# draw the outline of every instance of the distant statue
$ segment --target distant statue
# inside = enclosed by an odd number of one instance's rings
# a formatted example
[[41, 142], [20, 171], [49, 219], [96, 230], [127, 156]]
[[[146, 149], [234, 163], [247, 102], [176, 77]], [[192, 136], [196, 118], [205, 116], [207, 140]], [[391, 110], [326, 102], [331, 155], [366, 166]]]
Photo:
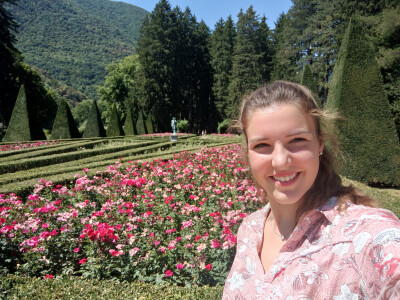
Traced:
[[171, 125], [173, 134], [176, 134], [176, 124], [177, 122], [174, 116], [171, 121]]

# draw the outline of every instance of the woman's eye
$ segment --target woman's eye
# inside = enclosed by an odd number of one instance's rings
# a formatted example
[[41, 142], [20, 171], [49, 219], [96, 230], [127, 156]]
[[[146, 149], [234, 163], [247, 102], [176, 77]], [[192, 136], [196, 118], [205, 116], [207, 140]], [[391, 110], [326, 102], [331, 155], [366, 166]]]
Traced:
[[294, 142], [294, 143], [306, 141], [306, 139], [304, 138], [299, 137], [292, 139], [292, 141], [290, 142]]
[[254, 149], [259, 148], [267, 147], [270, 145], [263, 143], [259, 143], [261, 144], [256, 144], [254, 147]]

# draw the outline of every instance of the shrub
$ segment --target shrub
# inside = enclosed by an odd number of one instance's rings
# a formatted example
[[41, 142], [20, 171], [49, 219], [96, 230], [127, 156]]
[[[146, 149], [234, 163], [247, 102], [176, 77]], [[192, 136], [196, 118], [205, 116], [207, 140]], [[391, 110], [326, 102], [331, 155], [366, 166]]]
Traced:
[[[24, 200], [12, 195], [0, 194], [0, 206], [5, 207], [0, 226], [0, 242], [18, 245], [18, 262], [10, 261], [9, 269], [20, 275], [43, 277], [47, 274], [54, 275], [77, 275], [89, 279], [109, 279], [116, 278], [129, 281], [138, 280], [155, 283], [174, 283], [180, 285], [220, 285], [224, 283], [234, 256], [236, 241], [235, 232], [246, 215], [262, 206], [255, 188], [249, 179], [247, 162], [238, 154], [239, 145], [197, 151], [192, 155], [186, 152], [180, 154], [169, 160], [159, 159], [152, 162], [129, 162], [125, 164], [118, 161], [103, 171], [76, 177], [71, 186], [55, 185], [45, 180], [35, 187], [35, 191]], [[5, 251], [4, 258], [11, 254]], [[218, 169], [218, 173], [207, 170]], [[219, 173], [228, 174], [222, 178]], [[203, 189], [209, 185], [213, 189]], [[16, 271], [15, 263], [20, 264]], [[193, 159], [199, 163], [193, 164]]]
[[131, 108], [129, 108], [127, 112], [127, 114], [124, 125], [124, 128], [123, 128], [126, 135], [137, 135], [138, 133], [136, 129], [134, 115], [133, 117], [133, 112]]
[[108, 125], [106, 133], [107, 137], [118, 136], [123, 136], [124, 134], [120, 120], [115, 104], [113, 104], [112, 107], [111, 115], [109, 124]]
[[143, 110], [140, 110], [138, 116], [138, 118], [136, 124], [137, 133], [140, 135], [146, 134], [148, 133], [147, 130], [146, 122]]
[[222, 121], [223, 122], [218, 123], [218, 127], [217, 129], [218, 133], [223, 134], [223, 133], [227, 133], [227, 132], [229, 128], [230, 122], [231, 124], [231, 119], [226, 119]]
[[177, 131], [181, 133], [187, 133], [189, 128], [189, 122], [185, 119], [178, 121], [176, 127], [177, 125]]
[[400, 151], [394, 123], [391, 117], [389, 103], [384, 91], [382, 77], [378, 66], [375, 60], [375, 53], [366, 39], [361, 21], [353, 19], [350, 23], [345, 34], [338, 56], [338, 60], [335, 66], [328, 96], [327, 106], [338, 111], [345, 119], [337, 121], [338, 137], [344, 156], [341, 174], [352, 179], [371, 184], [381, 183], [389, 185], [400, 185]]
[[43, 131], [37, 118], [37, 114], [34, 109], [30, 104], [26, 96], [26, 93], [24, 85], [22, 85], [19, 91], [17, 98], [5, 136], [3, 142], [23, 141], [38, 140], [45, 140], [46, 138]]
[[85, 129], [82, 137], [84, 138], [97, 137], [105, 137], [106, 133], [102, 122], [101, 117], [96, 101], [93, 101], [92, 104], [91, 109], [89, 113]]
[[51, 134], [51, 139], [62, 139], [79, 138], [80, 134], [76, 125], [75, 121], [73, 117], [70, 109], [67, 103], [64, 99], [61, 99], [58, 108]]

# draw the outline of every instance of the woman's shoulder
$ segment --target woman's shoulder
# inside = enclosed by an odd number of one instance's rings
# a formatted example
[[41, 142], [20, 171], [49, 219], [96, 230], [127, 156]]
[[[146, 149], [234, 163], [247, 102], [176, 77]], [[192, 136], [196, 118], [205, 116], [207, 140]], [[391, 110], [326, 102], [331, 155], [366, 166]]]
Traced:
[[361, 205], [355, 205], [353, 204], [348, 207], [343, 217], [344, 225], [343, 230], [348, 230], [346, 229], [352, 228], [358, 232], [368, 232], [374, 235], [378, 235], [385, 231], [390, 230], [394, 233], [400, 237], [400, 221], [396, 215], [391, 211], [387, 209], [374, 207], [369, 207]]
[[251, 232], [258, 232], [263, 230], [264, 224], [269, 212], [270, 208], [269, 204], [268, 204], [258, 210], [251, 213], [245, 217], [240, 225], [239, 230], [243, 234], [247, 234]]
[[270, 209], [270, 205], [268, 204], [263, 207], [253, 212], [246, 216], [243, 220], [242, 225], [250, 225], [256, 223], [262, 222], [264, 223]]

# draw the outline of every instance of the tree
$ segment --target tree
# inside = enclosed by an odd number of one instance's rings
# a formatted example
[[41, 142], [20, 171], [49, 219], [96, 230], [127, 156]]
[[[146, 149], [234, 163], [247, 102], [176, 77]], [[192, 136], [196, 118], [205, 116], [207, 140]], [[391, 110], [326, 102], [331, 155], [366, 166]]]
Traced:
[[378, 53], [378, 63], [380, 67], [384, 82], [384, 86], [390, 103], [392, 112], [397, 130], [398, 137], [400, 142], [400, 37], [400, 3], [395, 6], [389, 6], [383, 10], [379, 17], [375, 19], [376, 25], [374, 23], [377, 44], [379, 52]]
[[56, 139], [64, 139], [79, 138], [80, 134], [76, 125], [75, 121], [73, 117], [70, 109], [67, 103], [64, 99], [61, 99], [58, 108], [51, 134], [51, 139], [55, 140]]
[[111, 117], [109, 122], [108, 125], [106, 133], [107, 137], [118, 136], [122, 136], [125, 134], [124, 133], [120, 120], [115, 104], [113, 104], [112, 107]]
[[93, 101], [92, 104], [91, 109], [90, 109], [84, 132], [82, 137], [84, 138], [99, 137], [105, 137], [106, 133], [104, 128], [99, 110], [96, 101]]
[[5, 8], [6, 4], [16, 5], [17, 0], [4, 0], [0, 2], [0, 92], [0, 107], [2, 108], [0, 112], [0, 122], [6, 124], [7, 124], [10, 118], [18, 90], [15, 86], [16, 71], [14, 63], [21, 58], [19, 51], [14, 46], [16, 41], [15, 34], [18, 27], [14, 20], [12, 15]]
[[115, 63], [110, 64], [106, 67], [107, 75], [105, 79], [104, 85], [99, 88], [98, 91], [102, 101], [106, 101], [110, 103], [118, 103], [120, 107], [125, 107], [124, 111], [130, 106], [134, 104], [131, 102], [136, 100], [132, 93], [135, 88], [135, 78], [139, 68], [139, 59], [137, 55], [131, 55], [133, 56], [128, 56], [121, 60]]
[[210, 48], [211, 64], [214, 76], [212, 89], [215, 100], [216, 108], [219, 114], [219, 119], [224, 119], [227, 117], [227, 113], [226, 109], [229, 104], [229, 93], [228, 89], [232, 73], [232, 59], [236, 33], [235, 25], [230, 15], [225, 23], [222, 18], [217, 22], [211, 37]]
[[394, 124], [391, 118], [389, 104], [384, 92], [382, 77], [375, 58], [375, 52], [365, 37], [364, 23], [357, 19], [353, 19], [350, 23], [343, 40], [333, 74], [328, 97], [328, 107], [338, 110], [345, 119], [337, 122], [338, 132], [338, 139], [344, 154], [342, 174], [356, 180], [371, 184], [378, 183], [389, 185], [400, 185], [400, 151]]
[[311, 67], [307, 64], [304, 68], [303, 72], [301, 77], [300, 84], [305, 86], [311, 90], [315, 99], [316, 100], [319, 107], [322, 107], [322, 105], [318, 96], [317, 84], [315, 82], [311, 69]]
[[46, 138], [42, 129], [39, 124], [36, 111], [34, 110], [32, 105], [29, 105], [28, 101], [26, 94], [25, 87], [22, 85], [19, 92], [15, 105], [13, 109], [11, 118], [7, 129], [6, 134], [3, 140], [5, 142], [23, 141], [40, 140], [45, 140]]
[[262, 58], [264, 54], [260, 52], [260, 26], [259, 19], [251, 5], [245, 13], [241, 10], [238, 16], [236, 41], [235, 43], [233, 57], [232, 78], [229, 85], [229, 97], [231, 102], [229, 108], [228, 117], [236, 117], [241, 99], [244, 94], [260, 86], [263, 82], [263, 65]]
[[157, 126], [158, 130], [165, 131], [168, 126], [169, 120], [173, 111], [178, 107], [173, 105], [175, 100], [172, 96], [173, 81], [174, 77], [175, 52], [174, 43], [177, 38], [176, 33], [176, 15], [171, 9], [170, 4], [165, 0], [159, 0], [151, 14], [143, 21], [137, 43], [139, 44], [136, 49], [139, 56], [142, 74], [140, 75], [143, 81], [142, 86], [143, 91], [141, 95], [143, 98], [141, 102], [145, 104], [143, 108], [146, 112], [151, 112], [157, 122]]
[[24, 63], [20, 52], [16, 49], [14, 45], [16, 41], [15, 34], [17, 30], [18, 26], [14, 21], [12, 16], [4, 7], [16, 4], [17, 0], [4, 0], [0, 2], [0, 96], [0, 123], [7, 124], [10, 120], [12, 109], [14, 107], [21, 85], [25, 85], [25, 90], [29, 105], [34, 107], [32, 109], [36, 111], [43, 127], [50, 129], [57, 109], [56, 98], [55, 93], [44, 87], [40, 74], [35, 69]]

